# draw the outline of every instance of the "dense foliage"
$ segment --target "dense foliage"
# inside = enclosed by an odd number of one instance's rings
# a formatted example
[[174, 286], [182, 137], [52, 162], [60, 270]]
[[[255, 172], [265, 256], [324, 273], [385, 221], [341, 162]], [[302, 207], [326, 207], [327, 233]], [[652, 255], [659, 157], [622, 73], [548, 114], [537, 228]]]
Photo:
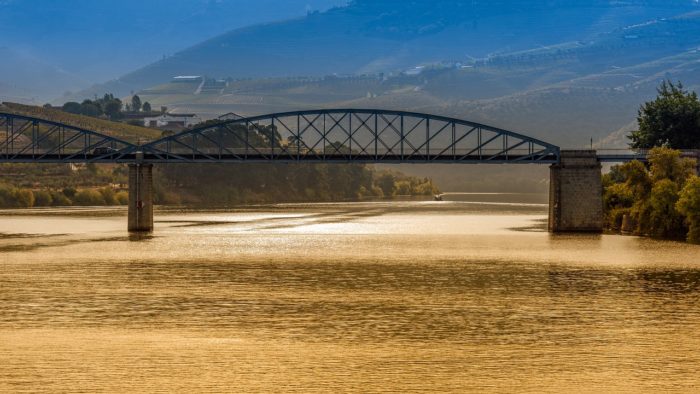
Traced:
[[138, 95], [133, 96], [130, 103], [124, 104], [119, 98], [115, 98], [113, 94], [106, 94], [101, 98], [95, 98], [94, 100], [86, 99], [81, 103], [75, 102], [67, 102], [60, 108], [65, 112], [80, 115], [95, 117], [105, 116], [112, 120], [124, 118], [125, 113], [138, 113], [143, 109], [144, 112], [151, 112], [151, 105], [147, 102], [143, 103]]
[[671, 82], [664, 81], [658, 89], [658, 95], [656, 99], [646, 103], [639, 109], [638, 118], [639, 130], [633, 132], [630, 136], [632, 148], [651, 148], [659, 146], [665, 146], [676, 149], [700, 149], [700, 101], [696, 93], [685, 90], [680, 82], [676, 85]]
[[65, 188], [61, 190], [57, 190], [45, 189], [35, 190], [24, 188], [20, 188], [4, 184], [0, 184], [0, 208], [24, 208], [58, 206], [93, 206], [116, 205], [124, 205], [128, 204], [128, 193], [125, 191], [116, 191], [110, 187], [106, 187], [98, 189], [83, 189], [77, 190], [73, 188]]
[[1, 164], [0, 169], [0, 208], [24, 208], [54, 206], [65, 206], [78, 205], [82, 206], [125, 205], [128, 201], [128, 194], [126, 190], [127, 174], [126, 168], [121, 165], [109, 165], [99, 166], [91, 164], [81, 166], [53, 164], [36, 165], [32, 164]]
[[222, 205], [241, 203], [306, 201], [331, 201], [354, 200], [364, 198], [388, 198], [400, 195], [432, 195], [439, 192], [436, 186], [428, 178], [417, 178], [389, 172], [378, 172], [367, 166], [355, 164], [249, 164], [227, 165], [222, 164], [180, 165], [157, 165], [156, 201], [163, 204], [200, 203]]
[[692, 159], [682, 158], [680, 151], [659, 147], [651, 150], [648, 167], [638, 161], [632, 161], [612, 168], [611, 172], [604, 176], [604, 207], [609, 228], [613, 230], [648, 236], [668, 238], [686, 238], [689, 242], [700, 243], [700, 178], [695, 175], [696, 161]]

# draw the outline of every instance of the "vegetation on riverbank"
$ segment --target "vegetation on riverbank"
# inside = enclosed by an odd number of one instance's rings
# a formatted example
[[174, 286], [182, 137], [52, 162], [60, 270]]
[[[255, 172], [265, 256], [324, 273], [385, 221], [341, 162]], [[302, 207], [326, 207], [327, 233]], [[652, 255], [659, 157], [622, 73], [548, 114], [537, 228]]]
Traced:
[[0, 208], [4, 209], [13, 208], [25, 208], [59, 206], [94, 206], [117, 205], [124, 205], [128, 204], [128, 194], [125, 190], [117, 191], [110, 187], [105, 187], [97, 189], [86, 189], [65, 188], [60, 190], [50, 189], [44, 189], [34, 190], [26, 188], [20, 188], [4, 184], [0, 184]]
[[[231, 205], [247, 203], [296, 202], [309, 201], [343, 201], [363, 199], [390, 198], [401, 196], [428, 196], [440, 193], [438, 189], [429, 178], [409, 177], [399, 173], [375, 170], [365, 165], [332, 165], [314, 164], [286, 165], [275, 164], [265, 166], [250, 164], [232, 165], [165, 165], [156, 167], [155, 186], [155, 203], [166, 205], [193, 204], [212, 205]], [[125, 165], [101, 166], [91, 165], [71, 168], [66, 165], [14, 165], [0, 165], [0, 209], [57, 206], [82, 206], [123, 205], [128, 203], [126, 169]]]
[[439, 194], [439, 189], [427, 178], [410, 177], [399, 173], [384, 171], [377, 171], [370, 166], [355, 164], [248, 164], [226, 165], [209, 164], [199, 165], [174, 165], [156, 165], [156, 201], [163, 204], [174, 204], [189, 203], [222, 205], [245, 203], [319, 201], [343, 201], [374, 198], [392, 198], [398, 196], [425, 196]]
[[700, 102], [696, 93], [685, 90], [682, 85], [664, 81], [659, 88], [657, 98], [641, 106], [638, 118], [639, 129], [629, 136], [632, 148], [652, 148], [649, 154], [648, 166], [637, 160], [613, 167], [604, 177], [604, 206], [608, 227], [614, 231], [662, 238], [683, 239], [693, 243], [700, 243], [700, 179], [696, 173], [698, 165], [695, 159], [683, 158], [680, 149], [700, 149]]
[[700, 178], [695, 175], [696, 161], [692, 159], [682, 158], [680, 151], [667, 148], [653, 148], [650, 153], [648, 167], [637, 160], [613, 167], [611, 171], [604, 176], [604, 208], [609, 229], [620, 232], [661, 238], [678, 239], [686, 239], [690, 242], [700, 243]]

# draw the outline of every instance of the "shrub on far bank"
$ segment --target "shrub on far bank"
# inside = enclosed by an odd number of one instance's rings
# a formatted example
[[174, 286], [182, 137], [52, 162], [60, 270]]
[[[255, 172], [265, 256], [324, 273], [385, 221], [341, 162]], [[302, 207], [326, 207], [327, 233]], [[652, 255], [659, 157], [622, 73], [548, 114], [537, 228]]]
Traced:
[[6, 185], [0, 185], [0, 208], [29, 208], [34, 206], [34, 196], [31, 190], [21, 189]]
[[604, 209], [610, 229], [663, 238], [679, 239], [686, 238], [692, 242], [700, 242], [700, 182], [693, 173], [696, 161], [681, 157], [681, 152], [667, 148], [655, 148], [650, 151], [648, 167], [637, 161], [614, 167], [611, 172], [604, 177]]
[[115, 191], [111, 188], [107, 187], [105, 188], [99, 189], [99, 193], [101, 194], [104, 201], [104, 204], [109, 205], [117, 205], [118, 203]]
[[0, 184], [0, 209], [17, 208], [47, 207], [52, 206], [70, 206], [74, 205], [81, 206], [124, 205], [128, 205], [128, 192], [124, 191], [115, 192], [113, 189], [108, 187], [97, 190], [93, 189], [83, 189], [79, 190], [72, 188], [65, 188], [62, 190], [34, 190], [19, 188], [7, 185]]
[[33, 191], [35, 201], [33, 206], [40, 207], [45, 207], [52, 206], [53, 202], [53, 198], [51, 192], [44, 190], [40, 190], [38, 191]]
[[91, 189], [83, 189], [76, 193], [73, 199], [73, 204], [80, 206], [94, 206], [105, 205], [105, 200], [103, 196], [99, 191]]
[[700, 177], [696, 176], [693, 176], [688, 179], [684, 188], [680, 193], [676, 207], [679, 212], [686, 217], [686, 222], [689, 227], [687, 238], [688, 242], [700, 244]]
[[121, 191], [116, 193], [115, 198], [118, 204], [121, 205], [128, 205], [129, 201], [129, 196], [128, 192], [124, 191]]
[[72, 201], [62, 192], [58, 191], [52, 191], [51, 194], [52, 202], [52, 206], [63, 207], [70, 206], [72, 205]]

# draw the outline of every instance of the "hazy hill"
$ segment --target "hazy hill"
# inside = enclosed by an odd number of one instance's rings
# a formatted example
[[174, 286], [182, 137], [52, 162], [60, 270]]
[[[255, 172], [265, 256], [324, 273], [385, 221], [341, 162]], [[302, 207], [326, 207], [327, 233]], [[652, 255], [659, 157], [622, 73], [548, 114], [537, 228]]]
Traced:
[[[301, 16], [312, 10], [326, 9], [334, 5], [344, 4], [345, 0], [149, 0], [94, 1], [90, 0], [0, 0], [0, 47], [11, 48], [13, 52], [22, 54], [21, 59], [8, 58], [5, 53], [0, 53], [0, 73], [0, 83], [16, 86], [22, 97], [46, 100], [60, 96], [67, 90], [76, 91], [118, 76], [199, 42], [230, 30], [254, 24]], [[50, 75], [43, 71], [30, 73], [37, 62], [49, 65], [70, 75], [80, 75], [79, 79]], [[4, 86], [0, 91], [0, 95], [10, 96]]]
[[227, 87], [195, 95], [198, 84], [165, 84], [140, 91], [141, 95], [152, 103], [212, 117], [231, 111], [244, 115], [323, 107], [361, 107], [420, 110], [466, 118], [515, 130], [520, 130], [562, 146], [581, 146], [602, 139], [632, 121], [640, 104], [654, 95], [656, 86], [665, 78], [682, 81], [691, 88], [700, 84], [700, 12], [617, 29], [598, 36], [595, 40], [557, 45], [539, 49], [506, 53], [472, 63], [468, 66], [440, 63], [424, 68], [421, 73], [407, 74], [309, 78], [271, 78], [230, 81]]
[[[211, 118], [231, 111], [244, 115], [323, 107], [356, 107], [413, 110], [473, 120], [529, 134], [567, 148], [595, 147], [610, 148], [625, 147], [624, 135], [633, 127], [638, 105], [653, 96], [660, 79], [683, 80], [690, 88], [700, 88], [700, 14], [694, 1], [549, 1], [545, 3], [522, 1], [476, 1], [405, 2], [385, 1], [355, 1], [348, 6], [294, 20], [238, 29], [189, 48], [107, 84], [94, 87], [82, 95], [112, 91], [125, 95], [133, 90], [156, 106], [164, 105], [175, 111], [192, 112]], [[482, 191], [546, 191], [548, 172], [546, 166], [404, 166], [399, 169], [410, 174], [432, 176], [443, 190]], [[228, 85], [199, 91], [198, 84], [175, 84], [168, 81], [177, 74], [194, 74], [229, 79]]]
[[570, 42], [589, 41], [617, 29], [698, 9], [695, 1], [632, 0], [627, 2], [562, 0], [543, 3], [527, 1], [439, 1], [357, 0], [348, 5], [293, 20], [252, 26], [234, 30], [181, 51], [85, 93], [110, 90], [120, 94], [165, 82], [174, 75], [189, 74], [239, 78], [252, 77], [315, 75], [392, 71], [434, 61], [479, 59]]
[[29, 54], [13, 50], [9, 48], [0, 46], [0, 101], [4, 100], [28, 102], [33, 102], [36, 97], [48, 97], [61, 95], [67, 90], [84, 86], [89, 82], [82, 78], [43, 61]]

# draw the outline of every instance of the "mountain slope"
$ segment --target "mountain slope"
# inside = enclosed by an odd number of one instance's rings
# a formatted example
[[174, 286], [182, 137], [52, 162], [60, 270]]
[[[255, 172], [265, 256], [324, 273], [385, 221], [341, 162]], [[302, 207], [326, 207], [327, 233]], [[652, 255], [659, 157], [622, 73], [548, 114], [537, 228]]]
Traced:
[[[52, 78], [40, 71], [27, 78], [21, 73], [12, 73], [26, 68], [21, 65], [13, 66], [9, 73], [0, 73], [0, 83], [10, 84], [31, 92], [23, 95], [37, 96], [43, 100], [57, 96], [68, 88], [74, 91], [87, 88], [95, 83], [111, 79], [201, 41], [233, 29], [258, 23], [302, 16], [309, 11], [344, 4], [345, 0], [160, 0], [121, 0], [117, 2], [82, 0], [59, 1], [51, 0], [0, 0], [0, 47], [8, 47], [43, 64], [48, 64], [71, 75], [80, 75], [80, 84], [63, 84], [63, 80]], [[31, 83], [42, 83], [45, 89], [34, 89]], [[0, 63], [7, 58], [0, 54]]]
[[383, 0], [358, 0], [347, 6], [289, 21], [254, 26], [235, 30], [189, 48], [90, 91], [112, 90], [120, 94], [165, 82], [174, 75], [206, 75], [214, 77], [254, 78], [276, 76], [317, 75], [391, 71], [438, 60], [464, 60], [554, 45], [569, 41], [590, 40], [611, 30], [653, 19], [664, 18], [699, 9], [695, 1], [631, 1], [623, 2], [562, 0], [543, 3], [524, 1], [465, 1], [449, 0], [435, 2]]
[[42, 61], [28, 54], [16, 51], [6, 47], [0, 47], [0, 100], [18, 101], [30, 103], [43, 103], [42, 99], [53, 96], [59, 96], [69, 90], [76, 90], [89, 83], [80, 77]]

